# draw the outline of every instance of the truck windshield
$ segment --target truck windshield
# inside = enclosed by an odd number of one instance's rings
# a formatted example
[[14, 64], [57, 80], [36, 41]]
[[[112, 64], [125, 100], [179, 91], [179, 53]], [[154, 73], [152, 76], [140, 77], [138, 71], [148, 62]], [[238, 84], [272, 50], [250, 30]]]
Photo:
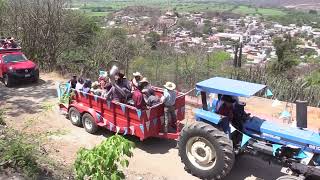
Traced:
[[5, 63], [15, 62], [19, 62], [26, 61], [27, 59], [25, 55], [23, 54], [10, 54], [3, 56], [3, 58]]

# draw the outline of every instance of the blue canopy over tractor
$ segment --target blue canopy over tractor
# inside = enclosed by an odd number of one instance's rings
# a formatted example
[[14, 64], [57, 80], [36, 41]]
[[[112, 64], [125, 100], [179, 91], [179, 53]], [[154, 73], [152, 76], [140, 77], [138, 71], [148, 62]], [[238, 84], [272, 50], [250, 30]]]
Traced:
[[249, 97], [254, 95], [258, 92], [266, 88], [266, 85], [257, 84], [253, 83], [225, 78], [219, 77], [216, 77], [203, 81], [196, 84], [196, 90], [211, 93], [227, 95], [234, 96], [245, 97]]

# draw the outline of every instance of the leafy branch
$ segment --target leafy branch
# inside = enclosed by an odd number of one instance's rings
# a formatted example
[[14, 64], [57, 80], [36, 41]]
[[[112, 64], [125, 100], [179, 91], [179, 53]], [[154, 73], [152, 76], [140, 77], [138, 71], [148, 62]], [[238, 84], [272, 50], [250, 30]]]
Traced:
[[119, 169], [119, 165], [123, 168], [128, 167], [129, 162], [125, 157], [132, 157], [132, 151], [134, 144], [123, 137], [118, 135], [116, 135], [111, 137], [104, 141], [99, 145], [90, 150], [83, 148], [77, 153], [77, 158], [74, 165], [76, 173], [76, 179], [111, 179], [113, 180], [124, 179], [125, 177], [124, 173]]

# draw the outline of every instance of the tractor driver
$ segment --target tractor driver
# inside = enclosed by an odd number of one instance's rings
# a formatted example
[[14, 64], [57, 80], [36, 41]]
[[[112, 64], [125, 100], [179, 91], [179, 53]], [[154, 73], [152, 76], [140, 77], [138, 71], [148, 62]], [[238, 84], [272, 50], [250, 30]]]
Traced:
[[233, 121], [234, 115], [234, 103], [237, 101], [231, 96], [227, 95], [223, 95], [221, 98], [221, 99], [218, 106], [217, 105], [216, 113], [222, 115], [226, 117], [227, 118], [223, 118], [221, 122], [221, 125], [225, 133], [229, 133], [230, 131], [229, 123]]

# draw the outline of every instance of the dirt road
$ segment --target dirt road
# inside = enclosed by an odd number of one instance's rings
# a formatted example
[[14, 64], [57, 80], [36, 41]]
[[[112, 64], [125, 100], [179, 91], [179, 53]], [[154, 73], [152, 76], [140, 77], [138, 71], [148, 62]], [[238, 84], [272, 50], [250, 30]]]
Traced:
[[[50, 134], [49, 139], [44, 146], [49, 156], [60, 162], [66, 166], [70, 166], [74, 161], [77, 150], [81, 147], [91, 148], [113, 134], [107, 131], [100, 131], [97, 136], [86, 133], [84, 129], [73, 126], [64, 116], [60, 114], [56, 106], [53, 110], [47, 111], [48, 107], [56, 104], [56, 88], [55, 83], [58, 81], [63, 81], [63, 79], [55, 74], [41, 74], [42, 79], [37, 85], [33, 84], [22, 85], [12, 88], [6, 88], [0, 82], [0, 108], [6, 108], [8, 117], [6, 122], [11, 126], [20, 129], [24, 128], [25, 131], [46, 133]], [[188, 180], [197, 179], [184, 171], [183, 165], [180, 161], [175, 141], [156, 139], [151, 139], [141, 142], [136, 138], [131, 136], [126, 137], [136, 143], [136, 148], [134, 151], [134, 156], [130, 161], [129, 167], [126, 171], [127, 179], [149, 179]], [[276, 166], [272, 166], [267, 163], [252, 157], [243, 156], [238, 159], [231, 173], [226, 179], [229, 180], [242, 180], [252, 175], [259, 178], [267, 180], [273, 180], [280, 176], [280, 167]]]

